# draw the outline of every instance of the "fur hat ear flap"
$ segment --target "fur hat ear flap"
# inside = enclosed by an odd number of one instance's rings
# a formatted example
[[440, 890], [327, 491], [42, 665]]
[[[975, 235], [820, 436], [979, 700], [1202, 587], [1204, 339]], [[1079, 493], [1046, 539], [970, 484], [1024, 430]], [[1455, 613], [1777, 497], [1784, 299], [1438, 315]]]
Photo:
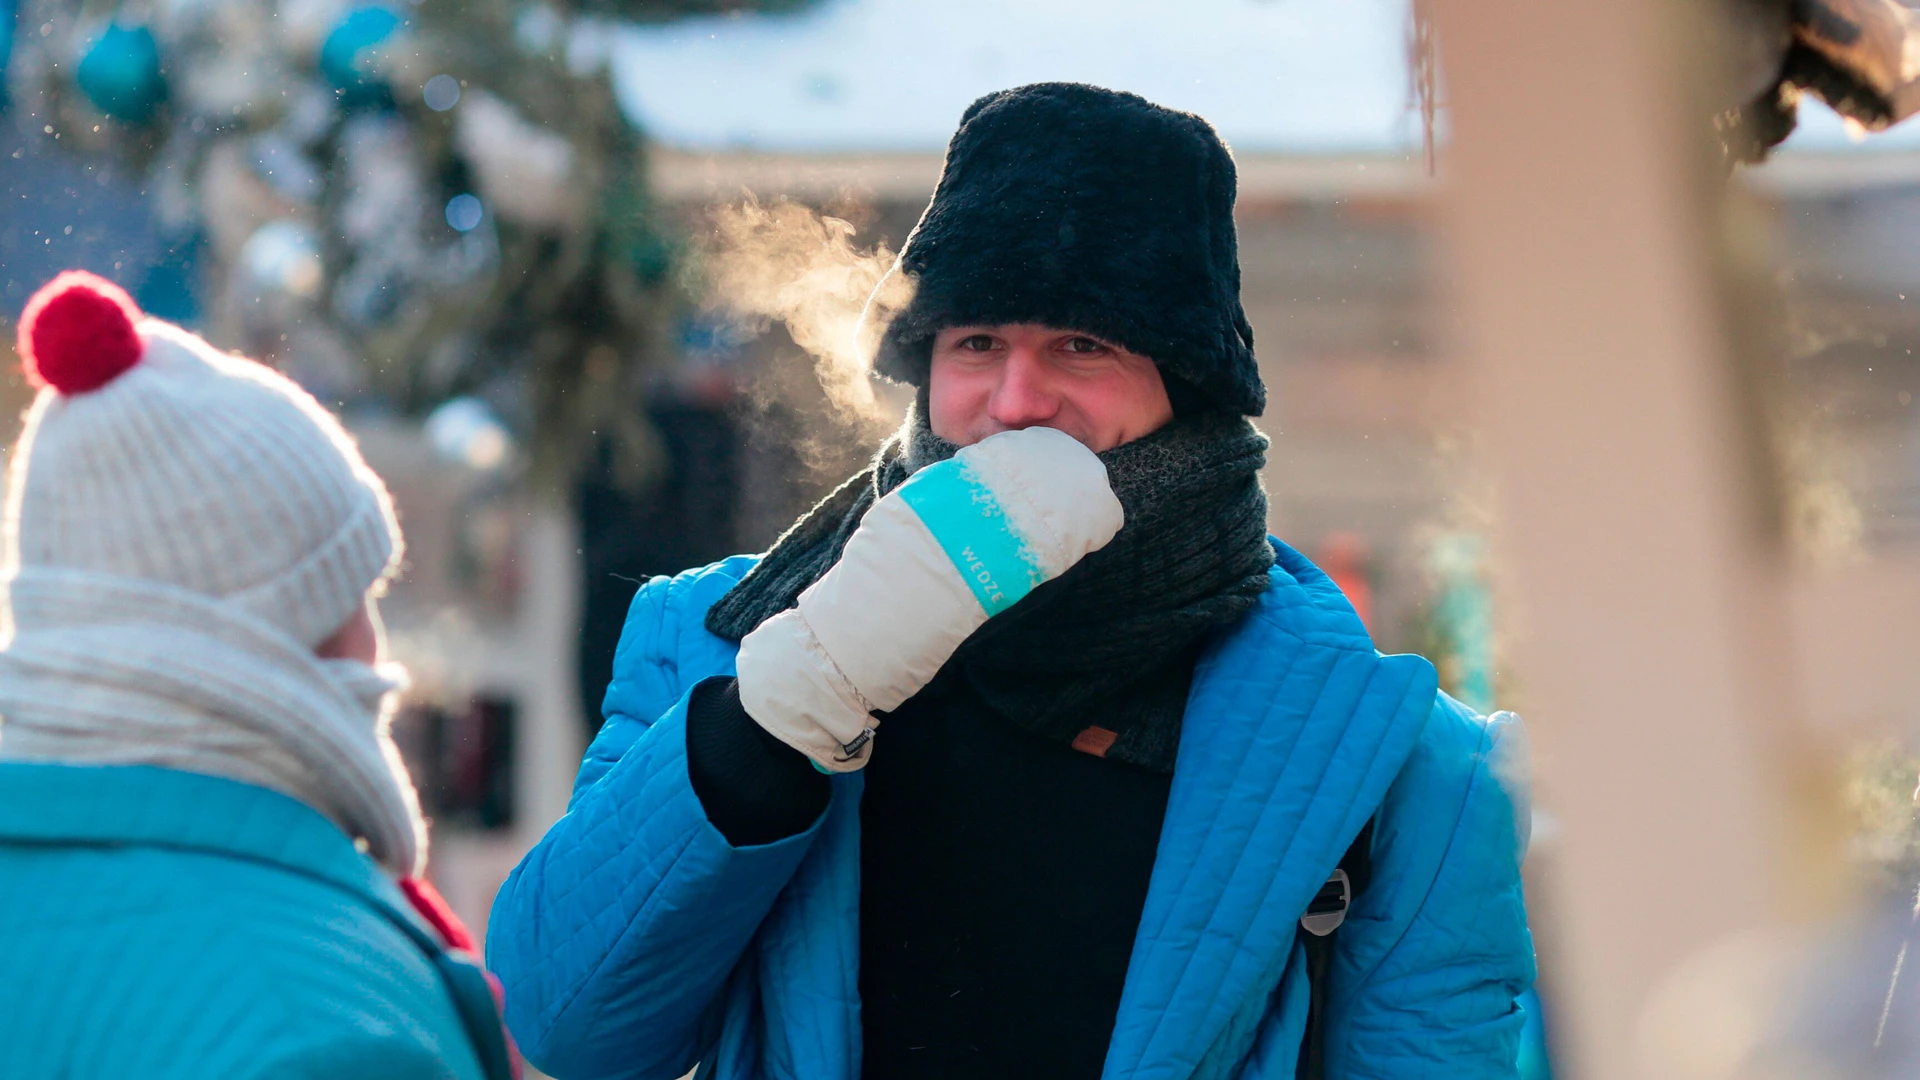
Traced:
[[937, 191], [902, 251], [897, 271], [913, 279], [914, 296], [880, 335], [874, 369], [893, 380], [921, 386], [927, 378], [931, 342], [938, 330], [954, 326], [1035, 323], [1088, 333], [1154, 359], [1164, 374], [1191, 384], [1207, 409], [1238, 415], [1260, 415], [1266, 394], [1253, 353], [1252, 332], [1242, 307], [1233, 210], [1237, 177], [1230, 153], [1209, 125], [1199, 117], [1157, 106], [1135, 95], [1077, 84], [1041, 83], [989, 94], [968, 107], [951, 142]]

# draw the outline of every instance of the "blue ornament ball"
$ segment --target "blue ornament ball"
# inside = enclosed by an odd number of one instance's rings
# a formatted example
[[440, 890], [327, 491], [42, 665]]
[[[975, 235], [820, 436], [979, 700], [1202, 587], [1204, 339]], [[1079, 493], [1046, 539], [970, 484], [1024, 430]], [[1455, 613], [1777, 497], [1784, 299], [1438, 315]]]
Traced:
[[149, 121], [168, 96], [158, 43], [148, 26], [113, 23], [90, 45], [78, 64], [75, 79], [83, 94], [102, 114], [132, 124], [143, 124]]
[[391, 99], [391, 92], [375, 62], [376, 50], [395, 36], [403, 26], [403, 18], [390, 8], [378, 5], [366, 5], [354, 9], [344, 16], [330, 32], [321, 47], [319, 65], [322, 74], [342, 95], [343, 104], [351, 106], [383, 104]]
[[459, 232], [468, 232], [479, 225], [484, 215], [484, 206], [476, 196], [464, 193], [454, 196], [445, 206], [445, 217], [449, 226]]

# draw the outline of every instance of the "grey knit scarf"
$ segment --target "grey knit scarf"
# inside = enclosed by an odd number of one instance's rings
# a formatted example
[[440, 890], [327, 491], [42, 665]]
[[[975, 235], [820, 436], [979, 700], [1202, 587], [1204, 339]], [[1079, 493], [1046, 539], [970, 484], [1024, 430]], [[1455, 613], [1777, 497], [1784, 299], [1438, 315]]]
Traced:
[[[1101, 454], [1127, 522], [1112, 542], [990, 621], [964, 643], [935, 681], [961, 680], [988, 708], [1017, 726], [1068, 743], [1092, 724], [1117, 734], [1105, 757], [1171, 773], [1194, 659], [1208, 633], [1240, 618], [1266, 588], [1274, 555], [1266, 534], [1266, 500], [1257, 478], [1269, 442], [1243, 417], [1201, 416], [1177, 419], [1153, 434]], [[768, 618], [794, 606], [801, 591], [833, 566], [868, 508], [922, 466], [951, 457], [959, 448], [934, 435], [917, 408], [866, 469], [846, 482], [800, 519], [706, 617], [709, 631], [736, 641]]]

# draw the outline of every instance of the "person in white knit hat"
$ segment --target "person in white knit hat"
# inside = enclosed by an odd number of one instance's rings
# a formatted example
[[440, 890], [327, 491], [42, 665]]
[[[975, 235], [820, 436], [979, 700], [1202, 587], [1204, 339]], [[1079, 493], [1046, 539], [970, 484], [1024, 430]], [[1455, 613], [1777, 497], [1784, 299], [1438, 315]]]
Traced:
[[483, 976], [455, 954], [473, 944], [420, 878], [428, 839], [415, 791], [388, 729], [403, 670], [386, 660], [374, 597], [399, 564], [403, 544], [390, 497], [337, 420], [294, 383], [254, 361], [222, 353], [181, 328], [143, 317], [122, 290], [90, 274], [69, 272], [36, 294], [20, 321], [19, 354], [38, 393], [10, 462], [0, 551], [0, 955], [0, 1075], [485, 1077], [510, 1067]]

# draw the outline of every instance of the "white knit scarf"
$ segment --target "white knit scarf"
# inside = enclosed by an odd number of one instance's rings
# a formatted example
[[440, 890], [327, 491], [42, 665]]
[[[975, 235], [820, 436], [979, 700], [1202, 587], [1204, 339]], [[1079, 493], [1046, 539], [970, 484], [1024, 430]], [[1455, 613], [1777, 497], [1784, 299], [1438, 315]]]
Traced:
[[391, 710], [406, 676], [399, 666], [320, 659], [288, 634], [249, 614], [178, 587], [83, 571], [23, 567], [7, 586], [11, 626], [1, 625], [0, 690], [0, 759], [164, 766], [252, 783], [282, 792], [324, 813], [396, 875], [414, 876], [424, 863], [427, 836], [414, 788], [390, 734]]

